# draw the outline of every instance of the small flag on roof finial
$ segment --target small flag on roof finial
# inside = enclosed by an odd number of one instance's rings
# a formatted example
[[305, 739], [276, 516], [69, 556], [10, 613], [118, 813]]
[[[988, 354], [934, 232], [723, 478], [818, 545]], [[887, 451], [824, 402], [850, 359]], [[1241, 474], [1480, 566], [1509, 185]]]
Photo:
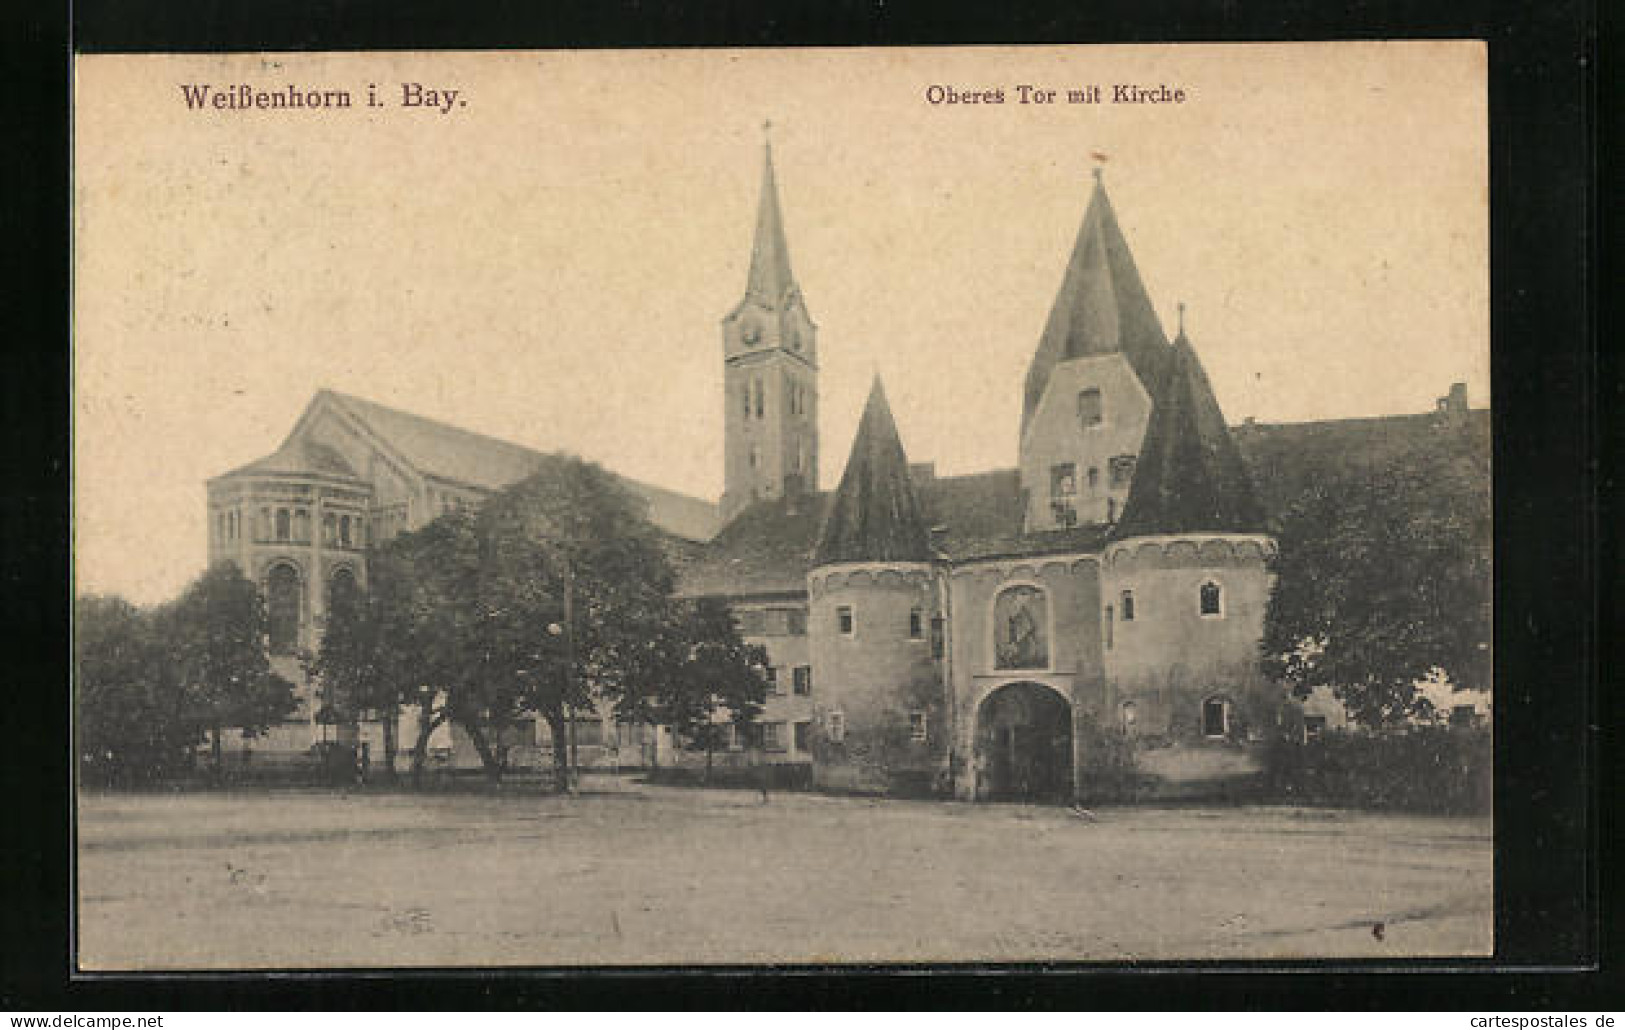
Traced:
[[1185, 318], [1186, 304], [1182, 301], [1177, 304], [1178, 312], [1178, 335], [1183, 336], [1185, 332]]
[[1103, 152], [1097, 151], [1092, 151], [1090, 156], [1097, 163], [1092, 169], [1093, 176], [1097, 182], [1102, 180], [1103, 168], [1109, 157]]

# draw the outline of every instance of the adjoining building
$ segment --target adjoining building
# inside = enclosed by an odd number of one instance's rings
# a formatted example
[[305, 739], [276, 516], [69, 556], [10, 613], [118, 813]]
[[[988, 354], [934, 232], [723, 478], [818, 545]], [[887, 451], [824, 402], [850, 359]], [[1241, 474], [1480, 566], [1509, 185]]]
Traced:
[[[836, 489], [820, 491], [818, 333], [794, 275], [769, 149], [744, 297], [723, 319], [724, 489], [719, 505], [630, 481], [656, 525], [686, 542], [679, 592], [728, 602], [747, 640], [767, 648], [769, 696], [763, 715], [735, 747], [809, 769], [824, 789], [950, 795], [964, 799], [1088, 797], [1127, 777], [1159, 794], [1200, 793], [1256, 771], [1258, 746], [1282, 719], [1283, 694], [1260, 675], [1258, 649], [1271, 582], [1270, 488], [1309, 474], [1352, 430], [1380, 457], [1386, 442], [1446, 431], [1487, 452], [1487, 419], [1454, 390], [1431, 415], [1286, 426], [1228, 426], [1183, 323], [1170, 341], [1155, 312], [1099, 174], [1026, 378], [1015, 468], [939, 477], [930, 463], [911, 463], [877, 377]], [[274, 455], [210, 481], [211, 559], [233, 558], [265, 589], [279, 671], [303, 683], [291, 654], [318, 641], [326, 591], [338, 575], [365, 581], [365, 547], [524, 478], [539, 458], [537, 452], [324, 390]], [[685, 760], [664, 729], [617, 727], [606, 715], [590, 733], [587, 761], [633, 765]], [[282, 746], [296, 747], [319, 729], [308, 705], [301, 724], [283, 728]], [[1262, 463], [1270, 478], [1261, 502], [1252, 474]]]

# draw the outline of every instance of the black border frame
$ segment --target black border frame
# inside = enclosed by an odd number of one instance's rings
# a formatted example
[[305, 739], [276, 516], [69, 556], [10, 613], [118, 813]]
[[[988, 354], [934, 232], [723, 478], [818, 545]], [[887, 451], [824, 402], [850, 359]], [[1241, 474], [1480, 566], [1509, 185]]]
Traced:
[[[906, 3], [657, 3], [578, 0], [538, 8], [508, 0], [479, 5], [438, 0], [313, 0], [233, 4], [226, 0], [82, 0], [76, 8], [44, 7], [6, 19], [7, 122], [22, 114], [8, 164], [22, 179], [10, 236], [21, 265], [4, 304], [24, 320], [6, 346], [6, 402], [0, 414], [14, 477], [0, 507], [11, 701], [0, 709], [7, 829], [0, 834], [6, 898], [0, 1004], [11, 1010], [576, 1007], [1017, 1008], [1506, 1008], [1625, 1006], [1604, 957], [1618, 954], [1618, 899], [1604, 919], [1600, 843], [1618, 828], [1601, 788], [1618, 780], [1598, 762], [1603, 738], [1617, 739], [1621, 703], [1601, 690], [1602, 640], [1625, 564], [1604, 533], [1618, 523], [1619, 507], [1600, 499], [1599, 458], [1618, 456], [1620, 426], [1605, 422], [1600, 402], [1619, 388], [1617, 357], [1598, 352], [1599, 262], [1596, 118], [1598, 94], [1598, 13], [1591, 0], [1324, 3], [1281, 0], [1244, 7], [1231, 2], [1100, 0], [1088, 6], [949, 3], [911, 10]], [[927, 977], [919, 967], [685, 972], [665, 970], [376, 972], [69, 978], [68, 955], [71, 828], [66, 713], [70, 552], [69, 117], [72, 52], [504, 48], [1319, 40], [1376, 38], [1484, 38], [1490, 48], [1493, 394], [1496, 476], [1497, 701], [1496, 886], [1497, 957], [1491, 962], [1418, 962], [1404, 967], [1318, 963], [1279, 974], [1270, 963], [1190, 963], [1147, 970], [1101, 967], [944, 968]]]

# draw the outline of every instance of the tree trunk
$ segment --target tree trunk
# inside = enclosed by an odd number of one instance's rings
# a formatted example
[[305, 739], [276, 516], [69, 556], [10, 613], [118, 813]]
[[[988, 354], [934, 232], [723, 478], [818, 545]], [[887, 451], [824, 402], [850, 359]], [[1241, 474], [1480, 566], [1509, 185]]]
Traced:
[[223, 727], [217, 721], [212, 728], [211, 756], [214, 779], [218, 782], [224, 780], [223, 753], [222, 739], [223, 733]]
[[398, 749], [398, 727], [399, 709], [397, 705], [390, 705], [382, 710], [383, 726], [384, 760], [388, 782], [393, 784], [396, 780], [396, 760]]
[[570, 759], [564, 719], [561, 710], [547, 712], [545, 716], [548, 722], [551, 732], [555, 765], [555, 792], [566, 793], [569, 788], [569, 763]]
[[487, 778], [494, 786], [501, 782], [502, 764], [497, 751], [492, 748], [485, 733], [475, 720], [469, 720], [462, 724], [479, 756]]
[[432, 713], [428, 708], [420, 707], [418, 734], [413, 746], [411, 772], [411, 783], [414, 790], [421, 789], [424, 769], [426, 762], [428, 742], [432, 734], [446, 719], [446, 713]]

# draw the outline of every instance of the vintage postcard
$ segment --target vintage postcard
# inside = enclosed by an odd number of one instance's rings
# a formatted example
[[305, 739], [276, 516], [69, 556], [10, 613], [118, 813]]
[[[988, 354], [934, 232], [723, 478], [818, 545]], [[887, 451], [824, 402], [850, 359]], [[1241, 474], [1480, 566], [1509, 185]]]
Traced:
[[1490, 956], [1493, 952], [1488, 170], [1485, 45], [1441, 41], [1300, 44], [79, 56], [74, 103], [74, 445], [78, 967], [84, 971], [873, 963], [1120, 963]]

